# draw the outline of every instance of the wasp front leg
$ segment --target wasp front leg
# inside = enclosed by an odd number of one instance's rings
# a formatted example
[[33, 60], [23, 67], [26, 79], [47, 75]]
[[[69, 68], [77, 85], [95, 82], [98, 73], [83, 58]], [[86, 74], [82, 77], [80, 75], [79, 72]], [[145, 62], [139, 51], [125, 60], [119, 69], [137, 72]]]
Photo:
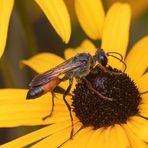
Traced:
[[91, 83], [85, 78], [82, 78], [86, 84], [86, 85], [88, 88], [89, 89], [93, 91], [95, 93], [100, 97], [105, 100], [112, 101], [113, 101], [113, 99], [109, 97], [107, 97], [103, 95], [92, 87]]
[[112, 74], [115, 75], [120, 75], [124, 72], [114, 72], [107, 69], [108, 68], [101, 65], [102, 64], [97, 64], [95, 68], [91, 71], [92, 72], [90, 73], [97, 74], [97, 71], [100, 70], [104, 72], [104, 73], [108, 73], [112, 75]]

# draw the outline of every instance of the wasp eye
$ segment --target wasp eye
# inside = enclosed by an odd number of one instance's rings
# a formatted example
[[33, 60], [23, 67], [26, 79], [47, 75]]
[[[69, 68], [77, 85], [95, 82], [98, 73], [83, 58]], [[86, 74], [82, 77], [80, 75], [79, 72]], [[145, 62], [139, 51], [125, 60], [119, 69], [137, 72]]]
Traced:
[[97, 50], [95, 55], [95, 59], [103, 66], [106, 66], [108, 61], [107, 56], [104, 51], [103, 49], [99, 49], [101, 50]]
[[108, 61], [106, 56], [99, 56], [99, 61], [101, 65], [106, 66]]

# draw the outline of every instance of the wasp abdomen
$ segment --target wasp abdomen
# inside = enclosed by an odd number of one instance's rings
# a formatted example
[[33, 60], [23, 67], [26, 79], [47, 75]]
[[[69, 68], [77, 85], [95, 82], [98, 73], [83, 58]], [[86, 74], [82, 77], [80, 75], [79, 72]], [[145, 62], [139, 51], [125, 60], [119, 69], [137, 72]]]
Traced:
[[26, 100], [27, 99], [34, 99], [39, 97], [43, 95], [44, 93], [43, 89], [41, 88], [43, 87], [33, 87], [35, 88], [30, 88], [27, 94]]

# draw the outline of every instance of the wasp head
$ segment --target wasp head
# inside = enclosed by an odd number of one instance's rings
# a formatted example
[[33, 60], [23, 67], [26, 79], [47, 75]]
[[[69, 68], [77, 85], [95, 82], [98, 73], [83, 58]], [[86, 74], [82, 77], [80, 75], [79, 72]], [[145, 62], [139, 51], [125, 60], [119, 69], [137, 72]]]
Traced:
[[101, 65], [105, 67], [107, 65], [108, 61], [107, 55], [106, 54], [103, 49], [99, 49], [101, 50], [97, 50], [94, 56], [95, 61], [98, 61]]

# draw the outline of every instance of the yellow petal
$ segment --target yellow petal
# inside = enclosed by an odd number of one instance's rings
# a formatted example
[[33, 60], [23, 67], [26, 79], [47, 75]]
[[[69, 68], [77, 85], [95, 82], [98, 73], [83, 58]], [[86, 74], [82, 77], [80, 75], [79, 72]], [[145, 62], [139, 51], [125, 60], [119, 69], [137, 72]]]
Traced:
[[102, 30], [104, 19], [104, 10], [102, 4], [103, 3], [99, 0], [92, 0], [94, 1], [88, 0], [75, 0], [75, 8], [78, 19], [81, 26], [85, 32], [89, 37], [93, 39], [97, 39], [101, 38], [102, 34]]
[[13, 8], [14, 0], [0, 0], [0, 57], [1, 57], [4, 51], [6, 43], [7, 37], [8, 27], [11, 14]]
[[148, 91], [148, 72], [145, 74], [141, 77], [139, 77], [141, 78], [137, 80], [136, 83], [138, 87], [138, 89], [139, 89], [141, 93], [147, 91]]
[[141, 115], [148, 118], [148, 97], [147, 99], [147, 103], [146, 101], [142, 101], [145, 103], [143, 103], [138, 106], [139, 112]]
[[[67, 122], [67, 127], [66, 125], [64, 130], [64, 128], [61, 130], [60, 130], [54, 134], [53, 134], [50, 136], [44, 139], [33, 146], [32, 148], [47, 147], [49, 147], [49, 144], [51, 148], [56, 148], [64, 142], [70, 138], [71, 126], [71, 122], [69, 122], [68, 124]], [[77, 131], [81, 126], [82, 125], [78, 123], [74, 125], [74, 130]]]
[[52, 97], [50, 93], [47, 94], [42, 96], [42, 97], [32, 100], [28, 100], [24, 99], [26, 98], [27, 91], [22, 89], [1, 89], [0, 92], [0, 117], [1, 115], [0, 122], [0, 127], [10, 127], [26, 125], [31, 125], [48, 124], [65, 120], [70, 120], [69, 113], [66, 106], [63, 101], [62, 99], [62, 95], [60, 94], [56, 94], [54, 111], [52, 117], [47, 119], [48, 120], [43, 121], [42, 118], [49, 114], [49, 113], [51, 110], [51, 97]]
[[[148, 92], [148, 72], [145, 74], [141, 77], [139, 77], [141, 78], [137, 80], [136, 83], [140, 92], [141, 93]], [[142, 94], [141, 98], [142, 96], [142, 103], [147, 104], [148, 104], [148, 93], [144, 93], [146, 94]]]
[[50, 53], [42, 53], [37, 55], [36, 55], [31, 58], [28, 60], [24, 60], [23, 59], [22, 64], [24, 64], [30, 67], [38, 73], [42, 73], [54, 67], [63, 62], [64, 62], [64, 59], [54, 54]]
[[[78, 148], [86, 148], [87, 146], [87, 142], [85, 141], [89, 141], [89, 140], [91, 136], [94, 132], [92, 128], [93, 127], [87, 127], [83, 129], [78, 132], [78, 135], [77, 133], [75, 137], [75, 141], [78, 141], [76, 142], [75, 143], [75, 147]], [[93, 148], [93, 145], [92, 146]]]
[[[142, 16], [142, 15], [148, 8], [148, 4], [147, 0], [136, 0], [136, 4], [135, 1], [131, 0], [126, 0], [126, 2], [127, 2], [131, 5], [132, 11], [132, 19], [134, 20], [141, 16]], [[108, 3], [109, 6], [110, 4], [115, 2], [118, 0], [111, 0], [107, 1]]]
[[135, 117], [130, 118], [130, 119], [127, 123], [127, 125], [132, 132], [140, 138], [146, 142], [148, 142], [148, 121], [147, 120], [140, 117], [135, 116]]
[[89, 40], [85, 39], [80, 45], [79, 47], [75, 49], [73, 48], [69, 48], [64, 51], [64, 55], [66, 59], [68, 59], [76, 55], [77, 54], [82, 52], [89, 53], [92, 55], [94, 55], [96, 51], [96, 48], [93, 43]]
[[[141, 95], [142, 98], [141, 103], [140, 105], [144, 105], [142, 104], [147, 105], [148, 105], [148, 93]], [[145, 111], [147, 111], [147, 114], [148, 112], [147, 108]]]
[[[101, 48], [102, 48], [107, 52], [117, 52], [121, 54], [124, 58], [128, 44], [129, 36], [129, 30], [131, 14], [131, 10], [128, 4], [124, 3], [120, 3], [118, 2], [114, 4], [113, 4], [107, 13], [107, 15], [105, 19], [102, 38], [102, 43]], [[122, 62], [121, 64], [117, 59], [110, 57], [109, 60], [110, 58], [109, 64], [113, 66], [114, 67], [121, 69]]]
[[64, 55], [64, 56], [66, 60], [70, 59], [70, 58], [75, 56], [77, 54], [75, 49], [73, 48], [67, 48], [66, 50], [65, 48]]
[[141, 77], [141, 76], [145, 71], [148, 66], [148, 36], [145, 37], [141, 39], [141, 40], [137, 42], [131, 50], [126, 59], [127, 67], [127, 71], [126, 71], [132, 78], [132, 79], [136, 80]]
[[43, 11], [46, 16], [49, 20], [52, 25], [56, 31], [63, 40], [63, 41], [67, 43], [69, 41], [71, 33], [71, 28], [70, 17], [67, 9], [65, 5], [63, 0], [35, 0], [40, 7]]
[[94, 55], [97, 49], [93, 43], [89, 40], [85, 39], [80, 45], [80, 47], [76, 49], [77, 54], [78, 53], [84, 52], [87, 53], [91, 53], [89, 54]]
[[98, 129], [93, 131], [93, 133], [88, 142], [88, 147], [99, 148], [97, 147], [104, 148], [105, 140], [105, 136], [104, 131], [106, 131], [102, 129], [104, 128], [100, 128]]
[[131, 148], [147, 148], [147, 146], [146, 142], [141, 139], [138, 137], [136, 137], [138, 136], [134, 134], [129, 127], [128, 127], [125, 123], [123, 127], [128, 137], [130, 145]]
[[128, 137], [127, 137], [125, 132], [121, 126], [117, 124], [112, 127], [110, 127], [110, 131], [109, 131], [107, 135], [106, 133], [106, 147], [108, 148], [108, 147], [112, 148], [116, 148], [120, 147], [121, 148], [125, 148], [130, 147], [129, 140], [128, 142]]
[[51, 125], [40, 129], [25, 135], [21, 137], [11, 141], [1, 146], [2, 147], [4, 148], [9, 147], [9, 148], [12, 147], [10, 148], [17, 147], [23, 147], [27, 145], [37, 141], [50, 135], [59, 131], [63, 129], [71, 124], [70, 122], [59, 122], [61, 123]]

